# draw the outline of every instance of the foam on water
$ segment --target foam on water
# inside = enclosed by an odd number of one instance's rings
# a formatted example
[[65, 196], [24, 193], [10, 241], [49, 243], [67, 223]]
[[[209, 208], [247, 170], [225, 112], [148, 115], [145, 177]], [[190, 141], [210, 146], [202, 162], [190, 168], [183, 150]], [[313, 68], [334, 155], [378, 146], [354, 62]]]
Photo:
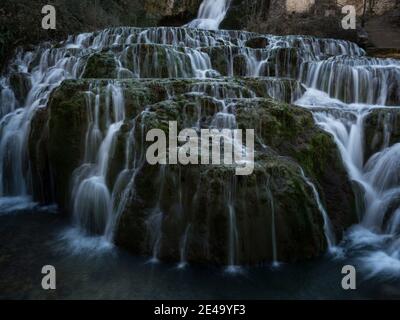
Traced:
[[56, 249], [65, 252], [69, 254], [80, 255], [85, 255], [94, 256], [100, 254], [108, 253], [112, 253], [114, 249], [114, 245], [110, 242], [109, 242], [105, 236], [94, 236], [86, 233], [80, 229], [76, 227], [72, 227], [67, 229], [58, 236], [57, 240]]
[[31, 211], [36, 208], [38, 207], [38, 203], [33, 202], [31, 197], [27, 196], [19, 196], [15, 197], [0, 197], [0, 215], [2, 215], [12, 213], [16, 213], [21, 211], [25, 212], [27, 211]]

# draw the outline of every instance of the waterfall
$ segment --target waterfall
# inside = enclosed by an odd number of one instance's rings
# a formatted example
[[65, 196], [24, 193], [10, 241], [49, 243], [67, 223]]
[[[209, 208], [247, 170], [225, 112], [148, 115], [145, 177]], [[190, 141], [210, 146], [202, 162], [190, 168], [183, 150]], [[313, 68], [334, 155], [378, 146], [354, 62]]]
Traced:
[[228, 250], [228, 263], [227, 272], [232, 273], [237, 273], [240, 269], [238, 262], [238, 248], [239, 236], [238, 232], [236, 214], [234, 204], [234, 194], [236, 187], [235, 179], [233, 178], [228, 185], [227, 194], [227, 205], [229, 221], [228, 245], [229, 249]]
[[[59, 49], [51, 49], [47, 43], [37, 47], [34, 52], [25, 52], [18, 50], [7, 74], [0, 79], [1, 98], [0, 103], [0, 197], [7, 199], [15, 197], [20, 200], [25, 199], [27, 206], [31, 206], [31, 192], [29, 183], [31, 175], [27, 151], [28, 147], [27, 142], [30, 131], [30, 123], [36, 111], [46, 106], [51, 92], [65, 79], [78, 77], [82, 61], [77, 56], [71, 56], [65, 48]], [[19, 94], [18, 100], [15, 93]], [[17, 85], [13, 84], [17, 81]]]
[[305, 174], [303, 169], [301, 167], [300, 169], [301, 175], [305, 181], [307, 185], [311, 188], [312, 192], [322, 216], [324, 221], [324, 227], [325, 237], [327, 241], [329, 250], [332, 250], [332, 248], [335, 244], [336, 240], [335, 241], [335, 236], [333, 232], [331, 223], [327, 212], [323, 205], [316, 187], [315, 186]]
[[[372, 148], [374, 143], [366, 132], [366, 123], [377, 112], [400, 111], [400, 61], [393, 59], [378, 59], [366, 57], [364, 51], [355, 44], [346, 41], [298, 36], [258, 35], [250, 32], [217, 30], [209, 31], [203, 29], [218, 29], [230, 5], [230, 1], [205, 1], [201, 5], [198, 18], [189, 24], [189, 28], [112, 28], [101, 31], [73, 36], [58, 44], [43, 43], [32, 50], [18, 50], [7, 71], [0, 79], [0, 207], [2, 211], [19, 207], [22, 199], [32, 207], [31, 166], [29, 162], [28, 143], [32, 119], [39, 110], [45, 109], [53, 91], [66, 79], [93, 78], [91, 66], [99, 57], [107, 61], [111, 73], [98, 76], [115, 80], [90, 80], [91, 85], [85, 89], [87, 125], [83, 143], [85, 148], [81, 163], [73, 173], [70, 197], [70, 205], [76, 227], [90, 236], [101, 236], [112, 242], [119, 219], [130, 200], [135, 194], [136, 175], [145, 164], [143, 145], [137, 146], [139, 128], [136, 122], [149, 115], [150, 106], [133, 120], [127, 114], [123, 83], [124, 79], [156, 78], [171, 102], [177, 94], [164, 80], [170, 78], [186, 79], [184, 95], [197, 107], [196, 116], [184, 115], [187, 126], [199, 130], [205, 125], [218, 129], [237, 129], [235, 110], [239, 102], [251, 104], [259, 98], [271, 98], [295, 104], [311, 111], [317, 124], [333, 136], [350, 178], [363, 195], [359, 225], [347, 233], [344, 246], [351, 248], [366, 247], [373, 238], [378, 249], [362, 257], [368, 265], [378, 267], [377, 255], [399, 264], [400, 192], [399, 164], [400, 147], [391, 130], [391, 117], [383, 117], [381, 141], [378, 147]], [[169, 169], [163, 168], [159, 171], [158, 200], [146, 218], [148, 244], [156, 261], [162, 252], [165, 217], [162, 204], [163, 187]], [[242, 239], [235, 210], [236, 183], [226, 183], [226, 187], [227, 259], [226, 264], [233, 268], [238, 265]], [[300, 174], [308, 188], [323, 219], [325, 235], [329, 246], [336, 245], [329, 212], [313, 178], [301, 169]], [[196, 226], [186, 217], [179, 231], [177, 244], [181, 266], [186, 264]], [[272, 191], [264, 210], [272, 211], [272, 248], [274, 263], [279, 257], [277, 219]], [[111, 161], [119, 137], [125, 142], [125, 161], [114, 179], [110, 179]], [[217, 111], [211, 118], [204, 117], [200, 108], [206, 99]], [[250, 48], [248, 41], [256, 37], [265, 37], [265, 48]], [[254, 86], [244, 85], [244, 81], [258, 81]], [[182, 195], [182, 185], [177, 192]]]
[[152, 259], [149, 261], [156, 264], [159, 260], [160, 253], [162, 242], [162, 224], [164, 217], [164, 213], [161, 207], [161, 198], [163, 195], [165, 180], [166, 168], [164, 164], [163, 166], [161, 166], [158, 179], [159, 179], [159, 187], [157, 201], [155, 206], [148, 218], [146, 222], [149, 236], [150, 240], [149, 244], [151, 248], [152, 254]]
[[181, 239], [180, 250], [180, 262], [178, 266], [179, 269], [183, 269], [184, 268], [187, 266], [187, 255], [188, 243], [189, 235], [191, 227], [191, 224], [189, 224], [186, 228], [184, 234]]
[[273, 259], [272, 264], [273, 267], [279, 267], [278, 254], [276, 228], [276, 215], [275, 208], [274, 199], [270, 186], [270, 182], [268, 179], [267, 183], [267, 187], [266, 185], [268, 200], [271, 212], [271, 220], [272, 250], [272, 255]]
[[[354, 60], [341, 58], [340, 62], [345, 64], [340, 68], [337, 64], [319, 62], [320, 67], [314, 68], [308, 68], [309, 75], [305, 81], [310, 87], [303, 97], [295, 103], [312, 109], [316, 121], [323, 129], [332, 134], [338, 146], [350, 177], [363, 191], [363, 208], [360, 225], [350, 230], [346, 237], [345, 246], [350, 251], [360, 249], [364, 252], [360, 258], [364, 263], [364, 267], [372, 277], [376, 273], [399, 274], [400, 270], [400, 252], [398, 248], [399, 212], [400, 181], [399, 177], [400, 167], [400, 143], [389, 144], [391, 136], [390, 127], [390, 117], [383, 118], [384, 126], [383, 142], [378, 150], [371, 155], [367, 155], [366, 147], [370, 147], [365, 130], [367, 119], [372, 116], [374, 112], [383, 112], [396, 110], [400, 112], [399, 85], [399, 72], [400, 62], [392, 59], [368, 59]], [[322, 68], [328, 68], [323, 73]]]
[[328, 93], [330, 97], [338, 99], [346, 103], [355, 103], [372, 105], [395, 106], [400, 98], [400, 94], [397, 89], [400, 84], [400, 68], [397, 60], [391, 59], [381, 59], [361, 57], [338, 56], [321, 61], [307, 63], [302, 66], [302, 72], [300, 79], [308, 86]]
[[231, 0], [204, 0], [200, 6], [197, 18], [189, 23], [187, 27], [191, 28], [195, 28], [209, 30], [218, 30], [220, 25], [224, 19], [229, 8]]
[[[109, 83], [106, 90], [106, 102], [103, 107], [100, 99], [99, 88], [91, 88], [87, 95], [87, 110], [89, 117], [88, 129], [86, 134], [85, 153], [85, 162], [74, 172], [72, 196], [74, 200], [73, 207], [73, 214], [76, 224], [82, 231], [97, 234], [104, 235], [108, 224], [112, 222], [113, 208], [111, 192], [107, 184], [107, 176], [109, 169], [109, 161], [115, 149], [116, 137], [123, 123], [125, 116], [125, 108], [123, 94], [121, 88], [117, 83]], [[104, 114], [105, 120], [105, 133], [101, 133], [100, 114]]]

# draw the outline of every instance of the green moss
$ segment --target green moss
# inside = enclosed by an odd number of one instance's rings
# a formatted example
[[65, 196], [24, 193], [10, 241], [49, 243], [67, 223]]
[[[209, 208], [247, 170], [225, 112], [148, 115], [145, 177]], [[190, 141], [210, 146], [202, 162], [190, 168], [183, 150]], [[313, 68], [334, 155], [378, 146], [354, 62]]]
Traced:
[[95, 53], [90, 56], [87, 62], [82, 78], [101, 78], [108, 79], [117, 78], [117, 64], [113, 54], [109, 53]]
[[84, 146], [84, 135], [86, 128], [86, 101], [83, 93], [78, 91], [69, 92], [68, 82], [54, 92], [49, 103], [50, 112], [49, 121], [49, 157], [53, 167], [54, 167], [58, 198], [57, 199], [61, 207], [65, 207], [68, 197], [67, 198], [70, 180], [73, 170], [79, 166]]
[[[216, 113], [221, 110], [221, 105], [209, 96], [212, 87], [239, 93], [252, 97], [248, 88], [260, 90], [269, 79], [259, 79], [260, 84], [254, 79], [237, 78], [216, 80], [118, 80], [124, 91], [127, 119], [118, 135], [116, 148], [111, 158], [107, 182], [111, 189], [125, 164], [127, 137], [134, 127], [135, 151], [132, 157], [142, 159], [124, 211], [121, 216], [116, 235], [116, 243], [138, 254], [151, 254], [153, 249], [149, 240], [148, 219], [156, 208], [163, 212], [161, 258], [168, 260], [180, 259], [179, 245], [183, 233], [190, 227], [190, 234], [188, 242], [188, 261], [221, 264], [228, 263], [230, 210], [234, 209], [237, 223], [238, 237], [236, 261], [242, 264], [253, 264], [272, 260], [272, 224], [274, 216], [277, 239], [278, 257], [280, 261], [294, 261], [317, 256], [325, 251], [326, 245], [323, 229], [323, 220], [312, 191], [300, 173], [300, 165], [319, 190], [321, 197], [332, 216], [333, 223], [338, 234], [351, 223], [352, 192], [332, 137], [317, 128], [309, 111], [284, 103], [265, 98], [236, 99], [233, 109], [239, 129], [256, 129], [256, 157], [253, 175], [240, 177], [235, 175], [235, 166], [152, 166], [143, 160], [149, 143], [143, 143], [147, 131], [154, 128], [163, 129], [168, 136], [169, 121], [178, 121], [178, 130], [199, 125], [203, 128], [209, 127]], [[66, 208], [71, 173], [81, 164], [84, 154], [83, 147], [87, 125], [85, 93], [94, 80], [78, 80], [64, 82], [52, 95], [48, 106], [49, 126], [48, 150], [50, 163], [55, 175], [58, 202]], [[96, 80], [103, 100], [108, 81]], [[188, 94], [200, 84], [207, 93], [201, 96]], [[32, 139], [36, 140], [38, 130], [33, 130]], [[175, 92], [172, 98], [167, 92]]]

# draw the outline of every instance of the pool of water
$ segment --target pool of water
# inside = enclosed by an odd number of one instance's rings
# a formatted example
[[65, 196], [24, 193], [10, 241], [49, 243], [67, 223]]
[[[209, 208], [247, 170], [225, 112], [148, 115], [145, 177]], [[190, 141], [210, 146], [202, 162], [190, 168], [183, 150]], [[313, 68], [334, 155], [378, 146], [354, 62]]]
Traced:
[[[27, 210], [0, 214], [0, 299], [7, 299], [239, 299], [400, 299], [400, 279], [377, 275], [370, 277], [360, 271], [357, 275], [357, 289], [348, 291], [342, 289], [342, 266], [349, 264], [354, 265], [357, 270], [363, 270], [357, 259], [324, 257], [317, 260], [291, 265], [281, 265], [276, 269], [268, 265], [242, 269], [236, 274], [227, 273], [225, 268], [188, 265], [181, 270], [176, 264], [150, 263], [148, 257], [136, 257], [127, 252], [103, 243], [101, 239], [82, 239], [70, 228], [69, 220], [55, 212], [31, 207]], [[56, 268], [57, 282], [57, 289], [53, 291], [44, 291], [41, 286], [42, 275], [41, 270], [44, 265], [52, 265]]]

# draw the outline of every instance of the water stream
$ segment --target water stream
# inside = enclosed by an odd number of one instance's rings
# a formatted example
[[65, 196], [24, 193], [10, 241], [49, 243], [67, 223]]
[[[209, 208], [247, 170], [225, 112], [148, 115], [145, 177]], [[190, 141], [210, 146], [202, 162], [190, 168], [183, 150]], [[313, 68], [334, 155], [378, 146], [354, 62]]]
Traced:
[[204, 0], [200, 6], [197, 18], [189, 23], [186, 27], [192, 28], [196, 28], [210, 30], [218, 30], [220, 25], [224, 19], [229, 8], [231, 0]]
[[[33, 206], [30, 164], [27, 146], [32, 118], [39, 109], [45, 108], [54, 89], [67, 79], [78, 79], [84, 77], [91, 59], [97, 54], [107, 53], [115, 63], [115, 80], [107, 80], [105, 93], [100, 90], [105, 86], [94, 80], [86, 90], [88, 125], [86, 135], [84, 159], [73, 175], [73, 185], [70, 197], [75, 226], [90, 236], [101, 236], [113, 243], [115, 229], [126, 204], [135, 192], [136, 173], [144, 162], [144, 152], [136, 144], [136, 123], [126, 117], [124, 90], [119, 81], [131, 78], [183, 78], [209, 81], [193, 84], [188, 93], [194, 98], [201, 96], [211, 97], [219, 108], [210, 125], [216, 128], [236, 128], [234, 110], [237, 99], [257, 99], [257, 93], [238, 84], [236, 89], [224, 87], [224, 81], [233, 81], [230, 77], [247, 76], [265, 83], [265, 96], [296, 104], [312, 111], [317, 124], [333, 135], [350, 178], [361, 191], [363, 204], [360, 214], [360, 224], [348, 231], [341, 246], [350, 254], [357, 250], [370, 273], [385, 272], [400, 274], [400, 201], [400, 141], [393, 141], [392, 118], [383, 117], [384, 134], [380, 146], [367, 154], [366, 122], [375, 112], [400, 111], [400, 61], [393, 59], [379, 59], [366, 57], [364, 51], [355, 44], [346, 41], [308, 37], [262, 35], [268, 40], [265, 48], [252, 49], [245, 43], [257, 35], [249, 32], [217, 30], [229, 7], [230, 1], [211, 1], [205, 0], [200, 7], [198, 18], [183, 28], [112, 28], [101, 31], [73, 36], [58, 44], [43, 43], [30, 51], [18, 50], [7, 71], [0, 79], [0, 209], [5, 212], [25, 205], [29, 208]], [[226, 203], [228, 215], [228, 267], [234, 270], [238, 265], [238, 244], [241, 236], [238, 231], [234, 205], [236, 183], [226, 185]], [[160, 170], [159, 201], [147, 220], [149, 239], [154, 261], [158, 260], [162, 244], [163, 218], [161, 199], [167, 169]], [[130, 122], [130, 131], [126, 136], [126, 156], [124, 167], [113, 184], [109, 183], [110, 160], [123, 125]], [[337, 245], [328, 214], [314, 182], [301, 170], [301, 174], [309, 188], [323, 218], [325, 235], [329, 247]], [[193, 226], [188, 222], [179, 237], [180, 267], [186, 265]], [[273, 260], [278, 264], [279, 250], [275, 243], [276, 231], [273, 195], [271, 193]], [[200, 112], [195, 123], [187, 123], [191, 127], [200, 129]], [[288, 88], [287, 78], [300, 81]], [[174, 93], [168, 92], [173, 99]]]

